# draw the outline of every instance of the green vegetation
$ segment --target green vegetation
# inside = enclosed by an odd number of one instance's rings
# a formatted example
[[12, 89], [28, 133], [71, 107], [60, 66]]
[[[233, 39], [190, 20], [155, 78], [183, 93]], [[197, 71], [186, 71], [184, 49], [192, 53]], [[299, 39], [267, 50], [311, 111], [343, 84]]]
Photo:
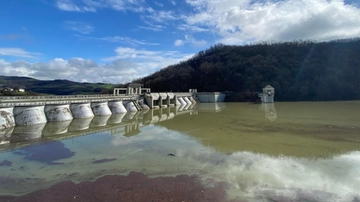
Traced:
[[187, 91], [192, 88], [196, 88], [200, 91], [225, 91], [232, 92], [230, 97], [234, 100], [250, 100], [268, 84], [272, 85], [276, 92], [275, 97], [276, 101], [295, 101], [306, 100], [310, 101], [321, 100], [360, 100], [360, 38], [355, 38], [326, 42], [298, 41], [279, 43], [272, 43], [266, 42], [252, 45], [238, 46], [216, 45], [207, 50], [199, 52], [196, 56], [187, 61], [172, 65], [157, 72], [134, 82], [143, 83], [145, 87], [150, 87], [154, 92], [159, 91]]

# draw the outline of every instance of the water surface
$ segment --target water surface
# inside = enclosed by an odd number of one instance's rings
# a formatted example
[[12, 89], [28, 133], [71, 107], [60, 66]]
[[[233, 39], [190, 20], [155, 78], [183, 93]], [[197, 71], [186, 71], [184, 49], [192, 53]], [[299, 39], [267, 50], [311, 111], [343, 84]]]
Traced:
[[320, 201], [355, 201], [360, 199], [358, 192], [360, 185], [360, 118], [357, 113], [360, 109], [360, 102], [310, 102], [263, 104], [241, 103], [198, 104], [194, 106], [187, 106], [110, 116], [33, 126], [19, 127], [0, 133], [2, 142], [0, 154], [0, 195], [20, 195], [53, 185], [64, 180], [79, 182], [86, 180], [93, 180], [108, 174], [126, 175], [133, 171], [141, 172], [151, 177], [164, 176], [173, 176], [181, 174], [198, 175], [205, 179], [227, 182], [227, 197], [250, 201], [271, 201], [280, 197], [297, 200]]

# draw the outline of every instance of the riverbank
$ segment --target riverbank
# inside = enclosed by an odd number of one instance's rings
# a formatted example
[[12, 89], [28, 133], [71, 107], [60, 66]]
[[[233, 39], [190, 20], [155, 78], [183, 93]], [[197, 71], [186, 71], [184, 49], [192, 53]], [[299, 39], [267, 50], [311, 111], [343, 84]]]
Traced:
[[226, 199], [226, 192], [225, 190], [227, 186], [225, 182], [215, 182], [211, 180], [207, 181], [206, 186], [198, 175], [179, 175], [175, 177], [162, 177], [148, 178], [145, 174], [138, 172], [131, 172], [128, 176], [118, 175], [108, 175], [101, 177], [94, 181], [86, 181], [76, 184], [71, 181], [63, 181], [48, 188], [39, 190], [20, 196], [0, 196], [0, 201], [7, 201], [26, 202], [31, 201], [42, 202], [49, 201], [54, 202], [71, 201], [82, 202], [115, 201], [147, 201], [151, 202], [184, 201], [188, 202], [191, 201], [197, 202], [208, 201], [236, 202], [233, 200], [230, 201]]

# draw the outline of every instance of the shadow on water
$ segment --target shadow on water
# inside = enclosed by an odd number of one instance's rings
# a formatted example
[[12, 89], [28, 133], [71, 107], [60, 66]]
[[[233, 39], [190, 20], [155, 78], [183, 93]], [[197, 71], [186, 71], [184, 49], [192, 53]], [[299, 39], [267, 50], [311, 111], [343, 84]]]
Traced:
[[13, 153], [19, 155], [23, 156], [24, 159], [41, 162], [49, 165], [64, 164], [59, 162], [54, 162], [63, 159], [70, 158], [76, 154], [72, 151], [65, 147], [63, 143], [59, 141], [51, 141], [53, 142], [48, 142], [38, 145], [37, 144], [23, 147], [19, 150], [14, 151]]

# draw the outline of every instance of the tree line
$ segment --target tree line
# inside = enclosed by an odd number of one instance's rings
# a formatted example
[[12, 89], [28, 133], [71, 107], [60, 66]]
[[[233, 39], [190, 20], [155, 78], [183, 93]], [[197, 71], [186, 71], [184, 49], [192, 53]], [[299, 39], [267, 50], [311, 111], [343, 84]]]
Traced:
[[270, 83], [276, 90], [275, 99], [279, 101], [313, 101], [336, 100], [360, 100], [360, 37], [351, 39], [342, 39], [325, 42], [306, 41], [300, 40], [279, 43], [273, 42], [264, 42], [241, 46], [217, 44], [206, 50], [200, 52], [190, 59], [167, 67], [143, 78], [133, 81], [142, 84], [156, 92], [164, 92], [168, 91], [179, 92], [187, 91], [192, 88], [196, 88], [200, 92], [226, 91], [230, 93], [235, 101], [249, 101], [264, 87]]

